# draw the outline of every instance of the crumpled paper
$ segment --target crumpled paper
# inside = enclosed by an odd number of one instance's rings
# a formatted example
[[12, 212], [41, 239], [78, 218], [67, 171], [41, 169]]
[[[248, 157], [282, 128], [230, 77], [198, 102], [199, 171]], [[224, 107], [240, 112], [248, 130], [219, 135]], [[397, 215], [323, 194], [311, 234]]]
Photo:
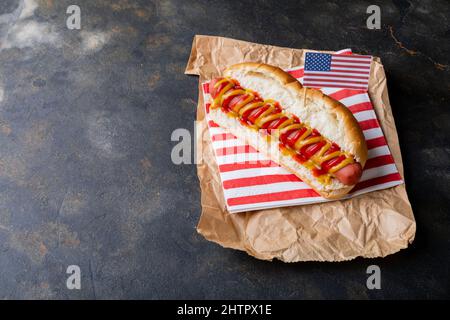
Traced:
[[[298, 206], [231, 214], [227, 212], [219, 175], [206, 123], [200, 83], [220, 75], [227, 66], [241, 62], [263, 62], [285, 69], [303, 65], [305, 52], [310, 50], [285, 48], [258, 44], [221, 37], [196, 35], [194, 39], [190, 56], [185, 73], [199, 76], [199, 93], [197, 113], [197, 121], [201, 123], [197, 128], [197, 150], [199, 155], [197, 168], [201, 189], [201, 204], [202, 210], [197, 229], [206, 239], [217, 243], [224, 247], [242, 250], [259, 259], [270, 260], [275, 258], [285, 262], [310, 261], [346, 261], [360, 256], [369, 258], [383, 257], [405, 248], [414, 240], [416, 224], [404, 184], [391, 188], [366, 194], [350, 199], [310, 205]], [[369, 85], [369, 94], [398, 169], [403, 179], [403, 166], [397, 133], [389, 101], [385, 73], [381, 60], [374, 56]]]

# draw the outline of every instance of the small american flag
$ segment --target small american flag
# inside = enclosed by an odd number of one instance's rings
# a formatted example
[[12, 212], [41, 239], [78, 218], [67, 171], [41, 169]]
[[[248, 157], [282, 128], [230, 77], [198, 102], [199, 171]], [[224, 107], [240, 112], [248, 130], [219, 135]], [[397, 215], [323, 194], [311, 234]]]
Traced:
[[360, 55], [334, 54], [307, 52], [305, 60], [304, 77], [304, 84], [306, 87], [319, 88], [325, 87], [330, 88], [341, 88], [367, 90], [368, 86], [372, 56]]

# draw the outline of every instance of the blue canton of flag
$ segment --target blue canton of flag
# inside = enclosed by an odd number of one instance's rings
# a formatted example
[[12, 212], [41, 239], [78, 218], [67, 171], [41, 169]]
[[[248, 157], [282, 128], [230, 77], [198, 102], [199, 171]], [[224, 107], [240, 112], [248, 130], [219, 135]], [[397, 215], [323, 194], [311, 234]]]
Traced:
[[305, 71], [330, 71], [331, 67], [331, 61], [332, 57], [331, 54], [319, 53], [307, 52], [306, 54], [305, 65]]

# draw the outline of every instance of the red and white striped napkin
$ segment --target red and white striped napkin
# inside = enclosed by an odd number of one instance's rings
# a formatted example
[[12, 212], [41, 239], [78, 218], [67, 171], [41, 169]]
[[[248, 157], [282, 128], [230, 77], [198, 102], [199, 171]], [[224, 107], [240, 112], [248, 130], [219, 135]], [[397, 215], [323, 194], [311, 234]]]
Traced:
[[[272, 161], [267, 157], [226, 131], [207, 117], [209, 130], [215, 155], [219, 170], [228, 211], [232, 213], [288, 206], [309, 204], [327, 201], [296, 176]], [[392, 187], [403, 183], [378, 121], [369, 97], [366, 91], [358, 90], [334, 88], [320, 88], [321, 91], [339, 101], [348, 107], [358, 121], [363, 131], [369, 151], [368, 158], [360, 181], [347, 196], [347, 198], [373, 191]], [[208, 113], [211, 98], [209, 94], [209, 82], [202, 85], [206, 112]], [[286, 71], [302, 82], [304, 74], [303, 67], [298, 67]], [[340, 54], [351, 54], [350, 48], [336, 52]]]

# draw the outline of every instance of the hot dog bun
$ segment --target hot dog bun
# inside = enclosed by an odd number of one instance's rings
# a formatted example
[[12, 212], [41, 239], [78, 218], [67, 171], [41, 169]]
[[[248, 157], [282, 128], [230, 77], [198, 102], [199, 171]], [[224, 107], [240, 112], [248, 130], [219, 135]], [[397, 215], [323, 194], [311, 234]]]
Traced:
[[[297, 161], [290, 155], [280, 151], [278, 139], [269, 139], [235, 118], [231, 117], [220, 108], [211, 108], [209, 115], [215, 122], [260, 151], [269, 155], [275, 161], [296, 175], [325, 198], [334, 199], [340, 198], [347, 194], [359, 180], [367, 158], [367, 149], [364, 136], [354, 116], [344, 105], [319, 91], [314, 89], [305, 88], [293, 77], [279, 68], [270, 65], [257, 63], [241, 63], [229, 67], [224, 72], [225, 77], [237, 80], [241, 87], [256, 92], [264, 99], [272, 99], [279, 103], [285, 113], [296, 116], [304, 123], [318, 131], [323, 138], [338, 145], [347, 156], [354, 158], [353, 162], [331, 174], [333, 178], [325, 184], [313, 174], [312, 170]], [[219, 89], [212, 86], [210, 90], [213, 96], [218, 93], [213, 91]]]

